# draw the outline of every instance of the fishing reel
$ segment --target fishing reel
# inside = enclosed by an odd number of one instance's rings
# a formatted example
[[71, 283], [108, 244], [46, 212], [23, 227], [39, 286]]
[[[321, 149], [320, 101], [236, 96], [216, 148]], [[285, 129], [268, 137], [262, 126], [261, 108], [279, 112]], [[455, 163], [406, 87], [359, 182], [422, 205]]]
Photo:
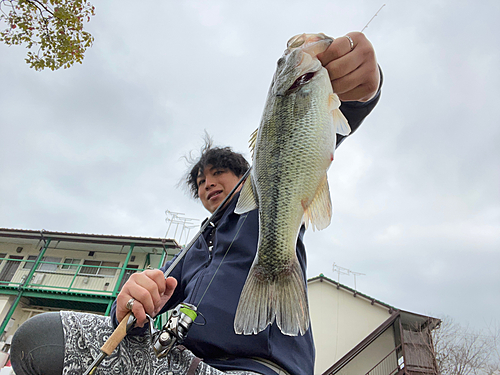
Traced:
[[157, 358], [165, 357], [175, 345], [180, 344], [187, 336], [189, 330], [198, 315], [196, 306], [183, 302], [178, 305], [173, 309], [167, 322], [161, 330], [156, 330], [153, 325], [153, 321], [150, 321], [150, 325], [153, 347]]

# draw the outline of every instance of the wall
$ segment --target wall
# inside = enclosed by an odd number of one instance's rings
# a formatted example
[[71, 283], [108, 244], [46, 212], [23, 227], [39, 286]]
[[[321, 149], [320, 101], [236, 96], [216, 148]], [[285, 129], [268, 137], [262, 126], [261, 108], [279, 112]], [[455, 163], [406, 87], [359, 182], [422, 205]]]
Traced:
[[[394, 350], [395, 344], [393, 328], [389, 327], [386, 331], [350, 362], [337, 373], [337, 375], [362, 375], [367, 373], [385, 357]], [[384, 362], [381, 366], [385, 365], [383, 369], [376, 368], [379, 370], [376, 374], [388, 374], [397, 368], [397, 361], [396, 354], [394, 351]]]
[[308, 284], [309, 301], [312, 326], [316, 349], [316, 357], [315, 374], [321, 374], [360, 342], [385, 321], [389, 318], [388, 308], [376, 304], [372, 305], [370, 301], [360, 296], [354, 297], [353, 293], [342, 288], [338, 289], [332, 282], [316, 280]]

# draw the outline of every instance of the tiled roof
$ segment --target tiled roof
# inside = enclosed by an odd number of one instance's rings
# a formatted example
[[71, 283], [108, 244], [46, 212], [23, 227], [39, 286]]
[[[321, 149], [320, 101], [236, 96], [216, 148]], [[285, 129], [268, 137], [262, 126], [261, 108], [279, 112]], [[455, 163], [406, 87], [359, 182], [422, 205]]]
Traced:
[[30, 230], [22, 229], [0, 228], [0, 236], [11, 237], [18, 237], [33, 238], [42, 236], [47, 237], [54, 237], [64, 239], [76, 239], [92, 241], [115, 242], [152, 242], [156, 243], [167, 244], [172, 247], [180, 247], [176, 240], [172, 239], [131, 236], [108, 235], [98, 234], [76, 233], [62, 232], [42, 230]]

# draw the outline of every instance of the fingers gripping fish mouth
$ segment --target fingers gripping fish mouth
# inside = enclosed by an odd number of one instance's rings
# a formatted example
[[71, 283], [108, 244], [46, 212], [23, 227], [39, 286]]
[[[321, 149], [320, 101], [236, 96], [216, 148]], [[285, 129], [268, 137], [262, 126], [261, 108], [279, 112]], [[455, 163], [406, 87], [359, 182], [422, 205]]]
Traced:
[[316, 58], [317, 54], [325, 51], [334, 39], [322, 34], [300, 34], [291, 38], [287, 44], [287, 48], [282, 56], [278, 61], [278, 67], [273, 85], [276, 97], [282, 97], [292, 93], [311, 82], [322, 68], [320, 61]]
[[329, 37], [322, 33], [318, 34], [300, 34], [293, 37], [288, 41], [287, 46], [285, 53], [289, 53], [297, 48], [301, 48], [305, 52], [309, 54], [314, 57], [318, 54], [324, 51], [333, 42], [333, 38]]

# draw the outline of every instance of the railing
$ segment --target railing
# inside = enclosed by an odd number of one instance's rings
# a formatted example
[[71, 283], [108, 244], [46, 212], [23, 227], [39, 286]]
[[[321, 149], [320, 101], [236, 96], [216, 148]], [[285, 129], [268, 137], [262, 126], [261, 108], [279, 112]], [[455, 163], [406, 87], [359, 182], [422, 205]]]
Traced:
[[[113, 295], [116, 285], [120, 282], [119, 277], [123, 269], [130, 272], [125, 273], [125, 277], [137, 271], [145, 270], [141, 268], [131, 268], [116, 266], [116, 267], [100, 265], [80, 264], [71, 264], [59, 262], [39, 261], [37, 267], [28, 283], [24, 283], [37, 260], [16, 259], [8, 258], [0, 258], [0, 261], [16, 262], [20, 263], [10, 279], [11, 280], [0, 280], [0, 286], [19, 287], [23, 286], [26, 289], [85, 293], [107, 295]], [[46, 267], [42, 268], [41, 265], [51, 265], [54, 267]], [[25, 267], [29, 263], [34, 264], [30, 267]]]
[[404, 337], [404, 346], [406, 367], [413, 372], [424, 374], [437, 374], [438, 372], [435, 365], [435, 357], [433, 351], [429, 333], [426, 331], [412, 331], [404, 329], [403, 331]]
[[371, 369], [365, 375], [392, 375], [397, 373], [400, 369], [397, 359], [396, 351], [401, 348], [401, 344], [389, 353]]

